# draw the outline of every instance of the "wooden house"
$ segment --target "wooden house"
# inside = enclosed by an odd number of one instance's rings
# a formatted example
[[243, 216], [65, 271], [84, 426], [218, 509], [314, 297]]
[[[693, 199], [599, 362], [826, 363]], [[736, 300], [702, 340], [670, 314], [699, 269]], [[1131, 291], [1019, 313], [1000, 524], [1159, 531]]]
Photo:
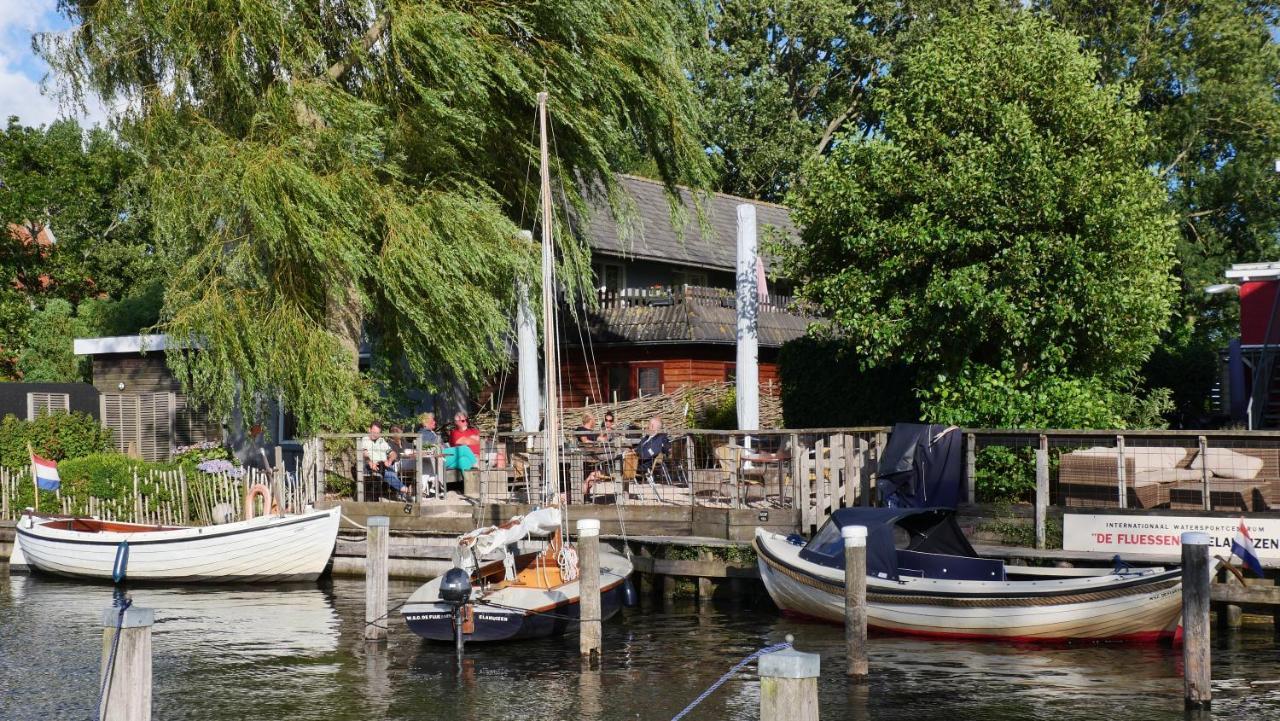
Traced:
[[[749, 202], [755, 206], [762, 252], [769, 240], [795, 241], [797, 232], [785, 207], [723, 194], [711, 194], [698, 209], [693, 194], [682, 190], [683, 216], [673, 221], [668, 194], [661, 182], [625, 175], [618, 178], [626, 201], [617, 215], [603, 202], [594, 208], [583, 231], [591, 251], [597, 298], [596, 305], [561, 313], [563, 401], [566, 407], [670, 392], [689, 385], [734, 379], [736, 362], [736, 304], [734, 286], [736, 257], [737, 205]], [[769, 294], [759, 308], [759, 380], [762, 393], [779, 394], [777, 354], [782, 344], [802, 335], [814, 318], [784, 294], [790, 284], [771, 278]], [[518, 403], [514, 377], [509, 377], [483, 394], [482, 403], [501, 405], [505, 420]], [[767, 271], [774, 259], [763, 251]]]

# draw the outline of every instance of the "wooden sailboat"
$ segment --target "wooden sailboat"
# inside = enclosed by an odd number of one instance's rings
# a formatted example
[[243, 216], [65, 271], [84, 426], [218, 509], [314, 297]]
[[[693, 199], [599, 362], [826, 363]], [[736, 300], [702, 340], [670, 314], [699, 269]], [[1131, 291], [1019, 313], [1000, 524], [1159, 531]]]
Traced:
[[[542, 297], [546, 407], [543, 444], [546, 485], [542, 508], [498, 526], [478, 529], [459, 538], [455, 568], [417, 589], [400, 610], [411, 630], [426, 639], [457, 642], [510, 640], [559, 634], [576, 626], [580, 597], [577, 554], [567, 540], [565, 494], [561, 490], [559, 453], [562, 440], [559, 417], [556, 331], [555, 262], [547, 136], [547, 93], [538, 94], [540, 141]], [[602, 619], [612, 617], [622, 606], [632, 565], [627, 557], [606, 551], [600, 552]], [[548, 545], [541, 551], [519, 554], [512, 551], [520, 540], [534, 536], [549, 537]]]
[[809, 542], [757, 529], [755, 541], [761, 578], [775, 603], [785, 612], [837, 623], [844, 623], [844, 560], [841, 527], [852, 525], [867, 527], [867, 611], [869, 628], [891, 633], [944, 638], [1049, 642], [1109, 640], [1147, 642], [1173, 639], [1179, 626], [1181, 607], [1181, 570], [1157, 568], [1073, 569], [1006, 567], [1002, 561], [978, 557], [954, 521], [953, 511], [938, 509], [849, 508], [837, 510]]
[[30, 568], [53, 575], [104, 580], [187, 582], [251, 582], [256, 583], [315, 580], [324, 572], [335, 545], [341, 508], [292, 514], [270, 514], [221, 526], [167, 526], [114, 522], [78, 517], [40, 517], [29, 511], [17, 524], [15, 558], [22, 558]]

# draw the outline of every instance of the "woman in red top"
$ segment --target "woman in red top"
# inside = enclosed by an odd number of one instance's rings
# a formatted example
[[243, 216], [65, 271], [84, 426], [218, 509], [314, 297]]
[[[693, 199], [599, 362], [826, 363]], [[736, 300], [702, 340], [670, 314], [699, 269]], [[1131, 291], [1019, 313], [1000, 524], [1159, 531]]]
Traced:
[[454, 428], [450, 434], [450, 445], [454, 446], [467, 445], [479, 460], [480, 454], [481, 437], [478, 430], [470, 427], [468, 417], [465, 413], [459, 412], [454, 417]]

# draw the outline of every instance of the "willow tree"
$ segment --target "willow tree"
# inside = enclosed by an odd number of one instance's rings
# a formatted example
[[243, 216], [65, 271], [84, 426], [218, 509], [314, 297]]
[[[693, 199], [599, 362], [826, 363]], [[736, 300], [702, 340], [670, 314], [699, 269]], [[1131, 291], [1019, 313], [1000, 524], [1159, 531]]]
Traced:
[[510, 320], [516, 281], [536, 268], [536, 253], [518, 238], [518, 225], [530, 225], [538, 184], [526, 182], [537, 148], [532, 133], [536, 92], [550, 92], [555, 140], [553, 169], [574, 204], [578, 187], [600, 187], [612, 195], [611, 162], [646, 155], [666, 183], [703, 183], [706, 172], [702, 147], [686, 129], [698, 126], [676, 34], [668, 23], [680, 13], [673, 0], [624, 0], [606, 5], [586, 0], [502, 3], [425, 0], [321, 1], [231, 0], [62, 0], [61, 7], [79, 26], [69, 34], [38, 37], [37, 45], [72, 100], [91, 90], [122, 111], [119, 130], [146, 158], [159, 245], [179, 261], [168, 287], [161, 331], [200, 350], [168, 355], [190, 395], [223, 413], [242, 397], [282, 397], [305, 430], [350, 425], [359, 404], [358, 349], [363, 341], [413, 378], [447, 375], [474, 382], [506, 362], [503, 339]]

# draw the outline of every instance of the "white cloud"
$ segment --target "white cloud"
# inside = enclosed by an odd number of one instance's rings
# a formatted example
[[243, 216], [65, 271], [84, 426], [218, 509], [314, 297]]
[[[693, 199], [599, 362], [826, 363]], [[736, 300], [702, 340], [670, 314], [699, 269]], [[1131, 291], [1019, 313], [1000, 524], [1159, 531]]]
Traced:
[[97, 98], [89, 99], [87, 112], [75, 107], [61, 108], [56, 97], [41, 90], [41, 81], [49, 71], [49, 67], [32, 52], [31, 40], [34, 33], [65, 30], [69, 24], [65, 18], [57, 14], [55, 0], [0, 0], [0, 125], [8, 116], [17, 115], [24, 124], [33, 126], [46, 124], [61, 117], [76, 117], [85, 125], [105, 122], [106, 114]]

